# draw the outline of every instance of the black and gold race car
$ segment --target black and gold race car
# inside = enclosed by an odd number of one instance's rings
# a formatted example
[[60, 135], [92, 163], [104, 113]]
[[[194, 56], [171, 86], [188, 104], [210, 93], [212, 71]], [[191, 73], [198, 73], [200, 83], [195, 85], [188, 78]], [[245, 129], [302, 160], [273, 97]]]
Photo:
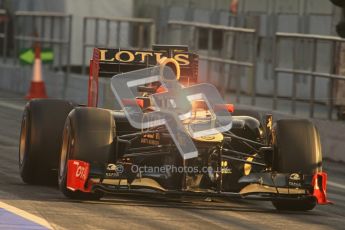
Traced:
[[[99, 199], [107, 193], [128, 192], [155, 192], [178, 195], [195, 195], [207, 197], [220, 196], [271, 201], [276, 208], [282, 210], [311, 210], [318, 204], [327, 204], [326, 191], [327, 174], [322, 171], [322, 156], [318, 131], [309, 120], [274, 120], [271, 114], [264, 114], [251, 110], [235, 110], [232, 105], [224, 105], [231, 118], [231, 129], [198, 137], [189, 136], [197, 150], [194, 157], [183, 158], [170, 131], [164, 123], [154, 127], [132, 127], [124, 107], [133, 105], [141, 108], [143, 115], [158, 110], [152, 103], [152, 95], [167, 90], [158, 82], [145, 82], [136, 88], [137, 92], [135, 100], [125, 98], [117, 99], [122, 108], [115, 110], [98, 108], [98, 77], [117, 79], [125, 72], [136, 76], [137, 71], [149, 69], [165, 58], [172, 60], [170, 68], [176, 75], [183, 88], [197, 83], [198, 75], [198, 55], [188, 51], [188, 47], [178, 46], [154, 46], [152, 50], [107, 49], [95, 48], [90, 67], [88, 106], [78, 105], [68, 101], [53, 99], [38, 99], [27, 102], [23, 116], [20, 137], [19, 160], [20, 175], [25, 183], [34, 184], [58, 183], [60, 189], [66, 197], [74, 199]], [[190, 101], [192, 117], [180, 122], [189, 134], [188, 125], [207, 120], [212, 122], [215, 117], [211, 114], [216, 105], [210, 105], [199, 99]], [[180, 142], [186, 141], [180, 138]]]

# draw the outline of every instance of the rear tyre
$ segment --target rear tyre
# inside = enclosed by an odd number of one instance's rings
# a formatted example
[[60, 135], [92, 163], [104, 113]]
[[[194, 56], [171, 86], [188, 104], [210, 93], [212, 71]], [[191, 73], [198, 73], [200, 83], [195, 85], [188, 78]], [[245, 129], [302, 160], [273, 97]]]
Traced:
[[51, 185], [56, 183], [59, 154], [61, 143], [61, 138], [65, 120], [69, 112], [73, 109], [73, 105], [68, 101], [52, 99], [42, 99], [38, 100], [33, 100], [27, 103], [23, 114], [21, 128], [19, 148], [19, 167], [20, 175], [23, 181], [28, 184], [40, 184]]
[[63, 133], [63, 141], [60, 156], [59, 177], [58, 175], [59, 188], [66, 197], [73, 199], [94, 200], [98, 200], [104, 195], [103, 192], [98, 191], [90, 193], [69, 190], [67, 187], [67, 173], [68, 175], [67, 164], [68, 160], [80, 160], [90, 163], [90, 175], [95, 177], [104, 175], [106, 165], [111, 160], [114, 155], [113, 141], [115, 137], [115, 121], [110, 111], [102, 109], [76, 107], [69, 115], [66, 121]]
[[[322, 171], [322, 154], [319, 134], [315, 126], [309, 120], [278, 120], [274, 127], [273, 134], [274, 151], [273, 168], [276, 171], [280, 173], [298, 173], [312, 175]], [[276, 209], [280, 210], [301, 211], [305, 211], [312, 210], [316, 204], [316, 200], [311, 199], [311, 200], [278, 201], [272, 202]]]

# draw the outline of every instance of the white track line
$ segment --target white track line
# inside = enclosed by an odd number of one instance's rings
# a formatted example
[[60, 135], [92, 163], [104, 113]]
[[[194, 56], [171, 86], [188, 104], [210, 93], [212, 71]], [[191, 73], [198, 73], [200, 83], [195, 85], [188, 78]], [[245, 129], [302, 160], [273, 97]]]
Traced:
[[0, 106], [5, 107], [16, 110], [22, 111], [24, 110], [24, 106], [21, 106], [17, 105], [2, 101], [0, 101]]
[[[53, 229], [51, 225], [44, 219], [35, 215], [29, 213], [23, 210], [17, 208], [13, 206], [7, 204], [0, 201], [0, 208], [2, 208], [10, 212], [36, 223], [40, 225], [49, 229]], [[13, 104], [1, 101], [0, 102], [0, 106], [16, 110], [23, 111], [24, 107], [24, 106], [15, 105]]]
[[345, 190], [345, 185], [340, 184], [332, 181], [327, 181], [327, 185], [329, 185], [329, 186], [338, 188], [343, 189]]
[[23, 210], [17, 208], [13, 206], [7, 204], [0, 201], [0, 208], [2, 208], [8, 211], [33, 222], [49, 229], [53, 229], [51, 225], [44, 219], [35, 215], [29, 213]]

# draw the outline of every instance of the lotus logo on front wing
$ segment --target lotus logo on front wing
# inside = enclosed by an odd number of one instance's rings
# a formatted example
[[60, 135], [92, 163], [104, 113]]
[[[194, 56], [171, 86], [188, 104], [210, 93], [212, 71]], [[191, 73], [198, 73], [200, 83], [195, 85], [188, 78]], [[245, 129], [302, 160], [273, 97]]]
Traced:
[[300, 175], [298, 173], [294, 173], [290, 175], [289, 179], [292, 180], [297, 180], [295, 181], [301, 180]]

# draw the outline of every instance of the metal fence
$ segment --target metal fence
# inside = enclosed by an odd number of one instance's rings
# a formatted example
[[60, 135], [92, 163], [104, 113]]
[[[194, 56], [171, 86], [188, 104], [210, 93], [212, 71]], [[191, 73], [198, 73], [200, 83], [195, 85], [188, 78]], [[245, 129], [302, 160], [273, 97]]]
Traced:
[[[272, 45], [275, 33], [280, 32], [306, 33], [323, 34], [333, 34], [335, 26], [333, 23], [335, 7], [331, 3], [329, 0], [291, 0], [287, 1], [277, 0], [239, 0], [238, 13], [228, 21], [229, 25], [233, 25], [237, 27], [254, 28], [256, 29], [259, 35], [260, 48], [258, 57], [259, 61], [258, 72], [259, 76], [263, 76], [264, 80], [270, 80], [274, 78], [271, 75], [273, 50], [272, 49]], [[257, 91], [264, 94], [266, 90], [265, 88], [259, 87]]]
[[154, 44], [156, 40], [155, 22], [151, 19], [139, 18], [119, 18], [97, 17], [85, 17], [83, 20], [83, 39], [82, 44], [83, 48], [82, 57], [82, 73], [85, 74], [86, 68], [86, 57], [87, 49], [90, 49], [94, 47], [117, 48], [121, 47], [122, 48], [150, 48], [152, 44]]
[[6, 62], [7, 54], [7, 41], [8, 35], [7, 37], [8, 31], [8, 20], [6, 11], [0, 9], [0, 41], [1, 46], [0, 46], [2, 50], [2, 56], [3, 62]]
[[[256, 32], [254, 29], [239, 28], [201, 23], [197, 23], [181, 21], [168, 21], [169, 28], [172, 31], [177, 28], [181, 28], [179, 35], [169, 34], [169, 36], [173, 41], [176, 37], [180, 37], [181, 44], [188, 44], [194, 51], [198, 50], [200, 54], [200, 60], [206, 61], [206, 81], [211, 83], [213, 74], [211, 71], [213, 63], [220, 64], [220, 70], [218, 76], [218, 86], [221, 90], [223, 94], [230, 90], [232, 85], [236, 95], [236, 102], [240, 103], [241, 93], [249, 94], [251, 97], [251, 102], [254, 106], [256, 98], [256, 68], [257, 48], [258, 40]], [[242, 75], [247, 75], [248, 79], [247, 92], [243, 92], [241, 81]], [[240, 71], [244, 69], [249, 70], [248, 74], [242, 74], [246, 71]], [[232, 78], [234, 78], [236, 82], [233, 86], [231, 83]], [[204, 46], [199, 43], [203, 41], [207, 41]], [[187, 37], [189, 41], [185, 41]]]
[[[315, 104], [318, 103], [327, 106], [328, 114], [328, 118], [332, 119], [334, 104], [334, 83], [337, 81], [344, 81], [345, 77], [334, 74], [338, 64], [336, 60], [339, 55], [339, 50], [340, 44], [345, 42], [345, 40], [338, 37], [306, 34], [286, 33], [276, 33], [274, 42], [273, 73], [274, 78], [273, 109], [277, 109], [278, 107], [279, 98], [282, 98], [279, 94], [279, 81], [282, 80], [281, 74], [292, 77], [291, 97], [290, 98], [282, 97], [285, 99], [291, 100], [291, 111], [294, 115], [296, 112], [296, 101], [301, 101], [309, 104], [309, 116], [314, 117]], [[292, 41], [293, 47], [291, 50], [292, 66], [288, 67], [284, 67], [280, 59], [288, 55], [287, 53], [282, 53], [280, 48], [286, 40]], [[309, 68], [304, 65], [297, 65], [300, 60], [299, 56], [306, 57], [302, 55], [306, 49], [300, 49], [301, 42], [305, 45], [309, 43], [311, 47], [309, 54], [311, 58]], [[302, 77], [310, 77], [309, 84], [303, 84], [302, 89], [309, 92], [309, 98], [297, 98], [298, 90], [298, 80]], [[315, 98], [317, 88], [316, 84], [318, 79], [327, 79], [321, 83], [326, 84], [326, 91], [327, 97], [323, 98]], [[322, 60], [329, 59], [328, 70], [321, 71], [318, 67], [320, 66], [320, 54], [323, 58]], [[320, 53], [322, 43], [329, 46]], [[318, 92], [319, 96], [323, 92]]]
[[19, 54], [22, 49], [28, 48], [32, 47], [34, 42], [39, 42], [43, 48], [52, 48], [54, 55], [54, 63], [50, 66], [61, 70], [65, 67], [67, 76], [70, 72], [70, 57], [71, 43], [72, 21], [72, 17], [71, 15], [53, 12], [33, 12], [19, 11], [14, 13], [14, 57], [15, 63], [17, 63]]

